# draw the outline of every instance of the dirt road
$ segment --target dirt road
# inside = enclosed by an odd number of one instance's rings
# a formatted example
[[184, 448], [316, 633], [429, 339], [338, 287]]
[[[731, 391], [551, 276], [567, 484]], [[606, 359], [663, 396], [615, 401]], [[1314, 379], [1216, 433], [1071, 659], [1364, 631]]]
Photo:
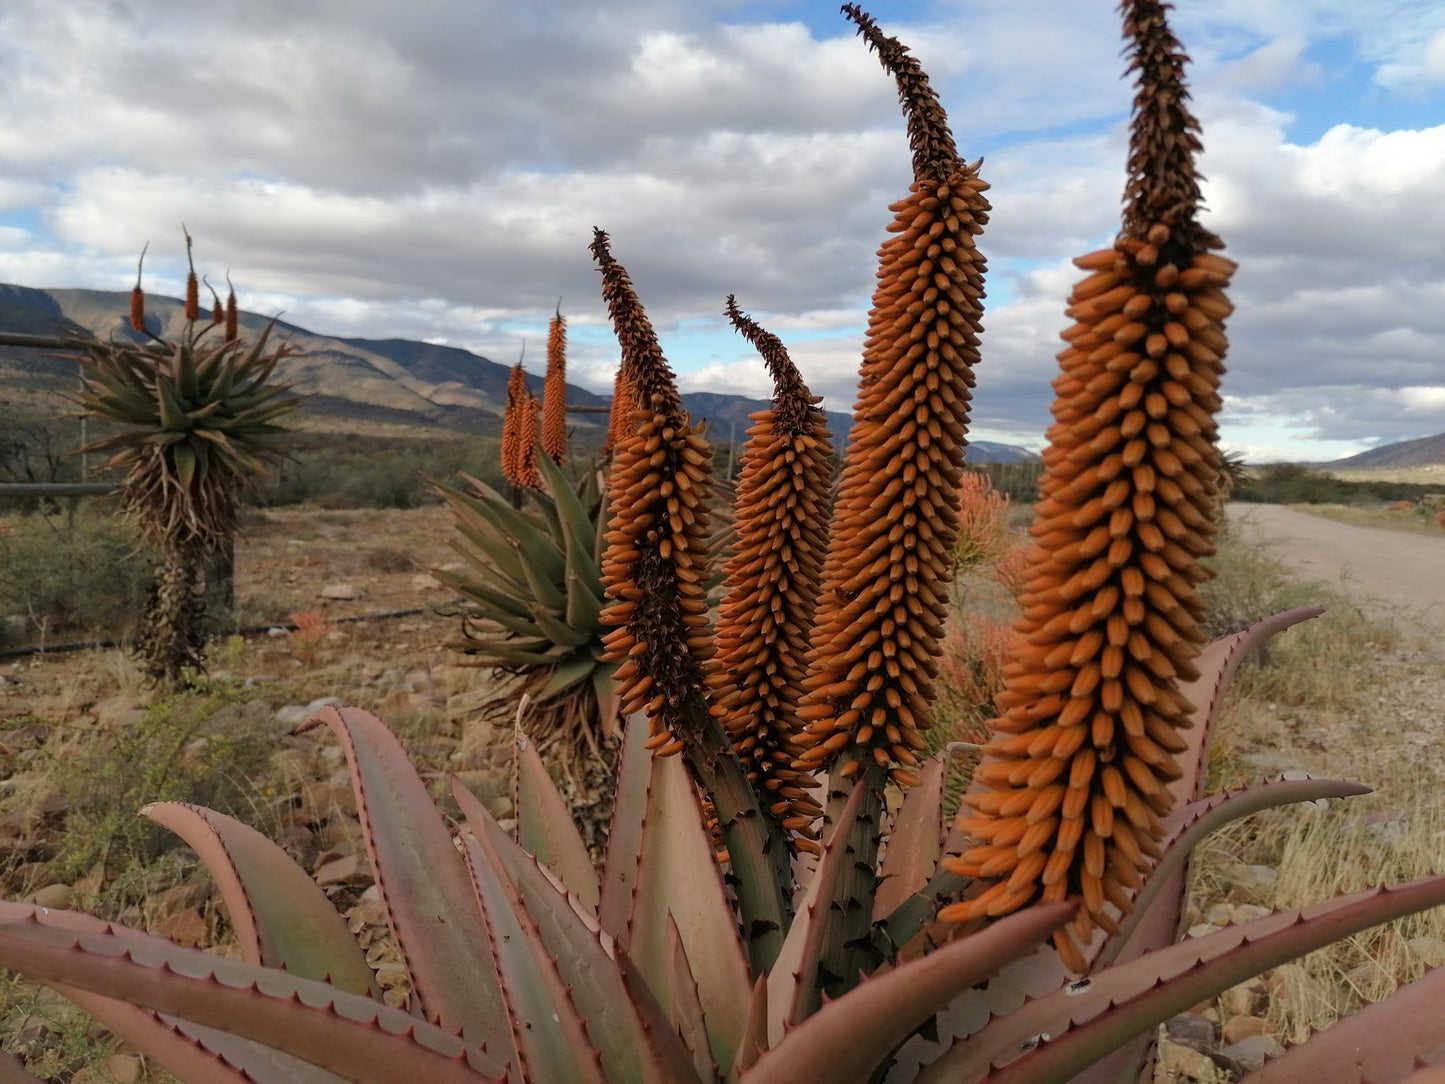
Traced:
[[1288, 567], [1302, 579], [1318, 580], [1337, 588], [1371, 612], [1407, 623], [1428, 624], [1445, 635], [1445, 535], [1434, 537], [1359, 526], [1298, 512], [1279, 505], [1234, 503], [1228, 506], [1228, 515], [1243, 537], [1269, 544]]

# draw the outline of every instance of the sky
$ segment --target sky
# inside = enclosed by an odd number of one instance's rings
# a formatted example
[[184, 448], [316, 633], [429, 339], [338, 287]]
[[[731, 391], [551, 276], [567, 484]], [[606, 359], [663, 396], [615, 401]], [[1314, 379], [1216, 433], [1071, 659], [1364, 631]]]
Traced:
[[[685, 389], [767, 395], [763, 365], [721, 316], [726, 293], [778, 335], [830, 409], [850, 410], [876, 260], [892, 202], [907, 194], [910, 154], [893, 84], [832, 3], [797, 0], [531, 0], [257, 0], [228, 4], [173, 0], [0, 0], [0, 281], [35, 287], [129, 288], [145, 243], [147, 290], [178, 296], [185, 272], [182, 221], [196, 238], [197, 267], [215, 282], [230, 269], [243, 305], [329, 335], [446, 342], [510, 363], [527, 342], [527, 367], [540, 370], [547, 319], [559, 297], [569, 321], [569, 379], [607, 394], [618, 359], [587, 248], [593, 225], [608, 229]], [[1445, 430], [1445, 2], [1421, 0], [1179, 0], [1172, 23], [1191, 54], [1194, 106], [1203, 126], [1206, 220], [1236, 260], [1222, 443], [1254, 461], [1328, 459]], [[1131, 87], [1123, 78], [1117, 13], [1111, 0], [895, 0], [866, 7], [917, 55], [939, 92], [963, 156], [982, 157], [994, 215], [979, 244], [991, 264], [971, 437], [1041, 447], [1074, 256], [1105, 246], [1117, 229]]]

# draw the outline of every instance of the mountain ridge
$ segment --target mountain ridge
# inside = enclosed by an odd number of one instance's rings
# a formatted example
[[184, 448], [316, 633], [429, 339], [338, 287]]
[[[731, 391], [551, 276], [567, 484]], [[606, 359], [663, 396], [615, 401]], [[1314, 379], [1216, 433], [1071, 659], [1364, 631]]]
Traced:
[[1380, 446], [1355, 455], [1321, 465], [1330, 469], [1399, 469], [1430, 466], [1445, 464], [1445, 432], [1435, 435]]
[[[275, 325], [301, 352], [278, 367], [279, 375], [310, 396], [307, 428], [336, 429], [349, 422], [389, 431], [409, 429], [499, 435], [511, 366], [459, 347], [395, 338], [377, 339], [326, 335], [276, 318]], [[0, 283], [0, 330], [47, 335], [83, 335], [141, 340], [128, 324], [129, 298], [126, 292], [77, 289], [45, 289]], [[31, 349], [0, 346], [0, 379], [7, 385], [57, 395], [73, 388], [74, 366], [62, 357]], [[769, 407], [765, 401], [714, 392], [683, 393], [684, 407], [695, 417], [708, 419], [715, 438], [743, 440], [751, 414]], [[184, 328], [184, 309], [180, 299], [147, 295], [147, 329], [162, 337], [175, 338]], [[1020, 446], [981, 441], [967, 445], [970, 463], [1029, 461], [1038, 457]], [[606, 407], [611, 399], [569, 382], [566, 397], [569, 405]], [[599, 437], [606, 423], [606, 414], [573, 414], [569, 420], [581, 432]], [[842, 444], [852, 423], [851, 414], [827, 412], [835, 446]], [[272, 321], [255, 313], [241, 312], [242, 332], [256, 335]], [[527, 372], [529, 390], [541, 398], [543, 375]]]

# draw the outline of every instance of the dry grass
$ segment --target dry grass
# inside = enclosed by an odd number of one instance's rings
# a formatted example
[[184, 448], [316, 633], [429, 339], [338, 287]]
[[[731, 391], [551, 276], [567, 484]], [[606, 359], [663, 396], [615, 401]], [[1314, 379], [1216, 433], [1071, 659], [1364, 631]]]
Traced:
[[1381, 528], [1415, 534], [1426, 534], [1445, 539], [1445, 532], [1436, 522], [1437, 509], [1411, 504], [1401, 507], [1367, 507], [1333, 504], [1293, 504], [1288, 506], [1293, 510], [1359, 526]]
[[[1321, 776], [1352, 779], [1376, 788], [1373, 793], [1321, 808], [1311, 805], [1262, 813], [1215, 835], [1198, 850], [1191, 892], [1192, 923], [1222, 902], [1292, 909], [1379, 884], [1411, 880], [1435, 871], [1445, 850], [1445, 768], [1434, 754], [1442, 737], [1437, 705], [1445, 698], [1445, 657], [1413, 646], [1395, 626], [1368, 618], [1348, 600], [1316, 585], [1291, 583], [1271, 556], [1227, 541], [1219, 563], [1222, 574], [1209, 590], [1220, 610], [1231, 615], [1284, 609], [1312, 599], [1328, 608], [1325, 616], [1283, 633], [1258, 661], [1242, 668], [1227, 703], [1211, 765], [1211, 788], [1256, 781], [1292, 767]], [[1445, 909], [1437, 909], [1361, 933], [1301, 959], [1282, 992], [1270, 998], [1268, 1015], [1286, 1042], [1303, 1041], [1311, 1032], [1421, 976], [1426, 956], [1445, 950]], [[1252, 884], [1240, 871], [1251, 865], [1274, 870], [1273, 884]]]

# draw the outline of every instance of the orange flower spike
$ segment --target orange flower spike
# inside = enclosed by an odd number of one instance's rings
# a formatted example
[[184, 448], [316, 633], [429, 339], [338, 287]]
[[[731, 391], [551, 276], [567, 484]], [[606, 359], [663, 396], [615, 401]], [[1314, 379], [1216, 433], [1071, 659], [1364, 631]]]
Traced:
[[136, 284], [131, 292], [129, 314], [129, 321], [132, 331], [143, 334], [146, 330], [145, 324], [144, 295], [141, 284], [141, 280], [144, 257], [148, 248], [148, 242], [143, 249], [138, 261]]
[[869, 16], [852, 4], [844, 8], [898, 84], [912, 146], [915, 179], [906, 198], [894, 204], [888, 239], [883, 245], [862, 363], [860, 382], [825, 562], [800, 717], [806, 724], [799, 767], [817, 768], [841, 756], [884, 770], [915, 765], [931, 720], [932, 676], [936, 673], [959, 515], [959, 483], [982, 314], [984, 261], [974, 244], [988, 217], [987, 185], [958, 156], [941, 106], [918, 63], [897, 40], [883, 35]]
[[705, 720], [704, 673], [712, 654], [704, 572], [707, 560], [708, 520], [705, 497], [711, 484], [711, 447], [683, 410], [672, 373], [625, 269], [611, 256], [607, 234], [596, 229], [591, 249], [602, 276], [602, 291], [621, 349], [623, 374], [634, 404], [631, 422], [615, 446], [608, 485], [610, 516], [601, 573], [606, 596], [611, 602], [601, 615], [602, 624], [614, 627], [606, 639], [609, 660], [620, 662], [615, 678], [624, 714], [645, 710], [649, 720], [649, 746], [662, 755], [678, 752], [701, 737], [698, 729]]
[[512, 368], [509, 377], [506, 406], [504, 415], [501, 448], [501, 467], [504, 478], [514, 486], [522, 486], [523, 463], [522, 452], [523, 418], [529, 396], [525, 373], [520, 362]]
[[529, 392], [519, 414], [518, 437], [518, 484], [526, 488], [541, 489], [541, 478], [536, 463], [538, 433], [541, 426], [542, 404]]
[[184, 310], [187, 321], [195, 321], [200, 317], [199, 297], [199, 281], [195, 272], [192, 257], [192, 249], [193, 241], [183, 224], [183, 232], [185, 236], [188, 265]]
[[1199, 562], [1212, 551], [1221, 460], [1214, 444], [1228, 304], [1221, 291], [1235, 265], [1210, 251], [1222, 243], [1199, 224], [1200, 194], [1193, 158], [1200, 146], [1183, 79], [1185, 56], [1164, 20], [1168, 5], [1156, 0], [1127, 0], [1121, 11], [1138, 81], [1122, 230], [1114, 246], [1074, 261], [1088, 275], [1074, 288], [1067, 311], [1077, 322], [1067, 330], [1040, 495], [1016, 634], [1019, 644], [998, 699], [997, 735], [975, 773], [982, 789], [965, 796], [968, 834], [979, 844], [948, 864], [957, 872], [983, 873], [984, 893], [948, 909], [951, 917], [966, 920], [1002, 913], [1037, 899], [1082, 898], [1078, 919], [1054, 941], [1069, 968], [1082, 972], [1093, 928], [1113, 929], [1152, 859], [1173, 799], [1167, 785], [1180, 774], [1174, 759], [1190, 710], [1178, 687], [1195, 676], [1203, 606], [1195, 586], [1209, 575]]
[[565, 319], [560, 315], [560, 298], [557, 309], [549, 328], [546, 371], [543, 395], [543, 415], [541, 427], [541, 450], [560, 466], [565, 456], [567, 443], [566, 412], [565, 354], [566, 340]]
[[[796, 816], [811, 821], [822, 812], [816, 800], [802, 792], [812, 787], [812, 779], [792, 766], [801, 752], [796, 741], [796, 718], [826, 541], [832, 448], [824, 416], [780, 340], [741, 312], [730, 294], [725, 309], [735, 328], [759, 350], [774, 378], [773, 408], [751, 415], [736, 501], [736, 550], [724, 570], [726, 581], [716, 629], [717, 655], [708, 679], [713, 709], [768, 808], [780, 823]], [[806, 838], [814, 834], [805, 827], [797, 830]]]

